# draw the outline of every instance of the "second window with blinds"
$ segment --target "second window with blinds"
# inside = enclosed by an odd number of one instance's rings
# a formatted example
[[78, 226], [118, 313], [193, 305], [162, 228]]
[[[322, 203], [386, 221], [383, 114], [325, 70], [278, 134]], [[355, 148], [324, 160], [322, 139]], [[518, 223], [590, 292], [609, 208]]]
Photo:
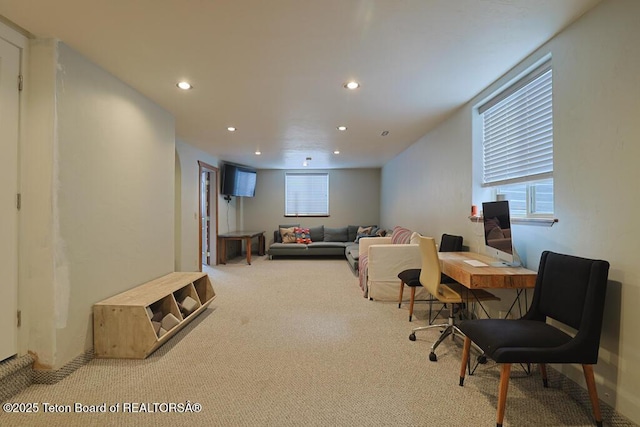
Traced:
[[483, 171], [483, 187], [493, 188], [496, 194], [502, 194], [510, 202], [511, 214], [516, 217], [543, 217], [552, 216], [554, 212], [553, 159], [553, 105], [552, 66], [549, 60], [497, 94], [477, 109], [482, 127]]
[[285, 216], [329, 216], [329, 173], [285, 173]]

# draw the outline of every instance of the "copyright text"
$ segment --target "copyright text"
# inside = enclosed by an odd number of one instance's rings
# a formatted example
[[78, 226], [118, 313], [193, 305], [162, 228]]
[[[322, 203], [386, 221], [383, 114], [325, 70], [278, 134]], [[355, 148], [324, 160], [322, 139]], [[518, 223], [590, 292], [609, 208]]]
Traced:
[[109, 404], [105, 402], [98, 404], [86, 404], [78, 402], [71, 404], [59, 404], [47, 402], [29, 403], [13, 403], [9, 402], [3, 403], [3, 412], [8, 413], [36, 413], [40, 412], [51, 413], [198, 413], [202, 411], [202, 404], [195, 402], [185, 401], [187, 402], [120, 402]]

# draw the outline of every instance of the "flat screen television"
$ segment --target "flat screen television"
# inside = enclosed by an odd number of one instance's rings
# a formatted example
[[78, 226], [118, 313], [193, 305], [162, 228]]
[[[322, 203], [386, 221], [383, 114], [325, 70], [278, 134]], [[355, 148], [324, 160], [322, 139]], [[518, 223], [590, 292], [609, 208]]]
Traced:
[[247, 197], [254, 197], [255, 195], [256, 180], [257, 174], [256, 170], [249, 167], [228, 163], [224, 163], [222, 168], [221, 179], [221, 194], [226, 196]]
[[520, 265], [515, 254], [512, 237], [509, 204], [507, 200], [502, 201], [486, 202], [482, 203], [483, 209], [484, 237], [485, 239], [486, 252], [491, 256], [498, 260], [490, 265], [499, 267], [518, 266]]

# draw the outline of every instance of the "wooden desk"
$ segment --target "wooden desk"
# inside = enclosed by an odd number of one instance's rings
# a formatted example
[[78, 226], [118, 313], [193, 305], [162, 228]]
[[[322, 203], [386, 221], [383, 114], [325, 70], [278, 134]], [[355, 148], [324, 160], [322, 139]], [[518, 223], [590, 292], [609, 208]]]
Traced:
[[[448, 276], [470, 289], [489, 288], [520, 289], [534, 288], [537, 276], [537, 272], [521, 267], [491, 267], [489, 264], [495, 260], [488, 256], [481, 254], [470, 252], [439, 252], [441, 271]], [[466, 260], [477, 260], [483, 262], [489, 266], [476, 267], [464, 262]]]
[[[448, 276], [470, 289], [514, 289], [518, 292], [507, 312], [508, 317], [516, 305], [521, 316], [524, 312], [520, 302], [520, 295], [524, 291], [535, 287], [537, 272], [521, 267], [491, 267], [490, 263], [496, 261], [487, 255], [470, 252], [439, 252], [441, 271]], [[488, 265], [477, 267], [464, 262], [467, 260], [478, 260]], [[481, 301], [477, 301], [487, 316], [490, 316]], [[528, 307], [525, 294], [524, 309]]]
[[241, 230], [218, 235], [218, 251], [220, 258], [220, 262], [225, 265], [227, 260], [226, 251], [227, 242], [233, 240], [245, 241], [246, 245], [246, 255], [247, 263], [251, 266], [251, 242], [254, 237], [258, 237], [258, 254], [261, 256], [265, 254], [265, 240], [264, 231], [248, 231]]

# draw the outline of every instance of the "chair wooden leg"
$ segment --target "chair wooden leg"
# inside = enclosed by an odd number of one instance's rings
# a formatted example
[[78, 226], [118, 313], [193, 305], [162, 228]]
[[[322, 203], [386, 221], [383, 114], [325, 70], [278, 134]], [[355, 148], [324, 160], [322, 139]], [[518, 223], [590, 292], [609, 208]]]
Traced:
[[594, 416], [596, 421], [596, 425], [600, 427], [602, 426], [602, 417], [600, 409], [599, 401], [597, 393], [596, 385], [594, 376], [593, 365], [584, 364], [582, 365], [588, 391], [593, 410]]
[[403, 281], [401, 281], [400, 284], [399, 297], [398, 304], [398, 308], [401, 308], [402, 300], [403, 296], [404, 286], [405, 285]]
[[497, 427], [502, 427], [504, 416], [505, 415], [506, 401], [508, 387], [510, 375], [511, 365], [510, 363], [505, 363], [501, 365], [501, 374], [500, 379], [498, 400], [497, 413]]
[[410, 323], [412, 321], [412, 317], [414, 306], [415, 291], [416, 287], [412, 285], [411, 289], [410, 300], [409, 319]]
[[469, 361], [471, 342], [470, 338], [465, 337], [463, 347], [462, 360], [461, 364], [460, 373], [459, 385], [462, 386], [464, 385], [464, 380], [465, 378], [467, 365]]
[[543, 386], [546, 388], [548, 388], [548, 379], [546, 367], [546, 364], [542, 363], [540, 363], [539, 366], [540, 371], [543, 382]]

